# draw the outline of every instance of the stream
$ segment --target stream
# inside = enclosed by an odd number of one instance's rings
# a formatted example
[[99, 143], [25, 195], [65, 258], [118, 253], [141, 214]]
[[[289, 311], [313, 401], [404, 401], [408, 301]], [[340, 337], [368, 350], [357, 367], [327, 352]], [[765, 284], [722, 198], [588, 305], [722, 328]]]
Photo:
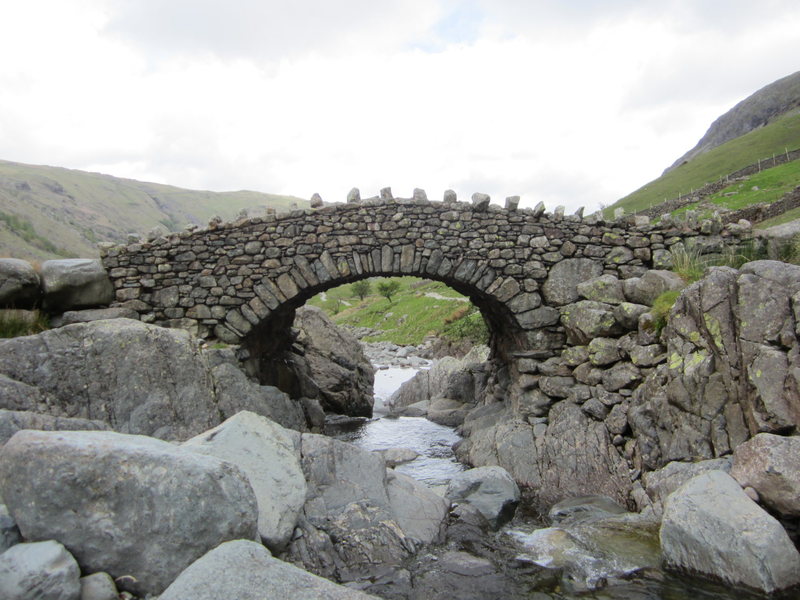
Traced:
[[[392, 448], [411, 448], [420, 455], [413, 461], [397, 466], [396, 470], [424, 482], [443, 494], [449, 480], [455, 474], [466, 468], [455, 460], [451, 446], [461, 439], [454, 429], [431, 422], [424, 418], [388, 416], [388, 410], [384, 403], [401, 384], [415, 375], [418, 368], [383, 367], [375, 372], [374, 392], [375, 396], [374, 418], [339, 424], [330, 435], [371, 451]], [[560, 600], [594, 599], [599, 600], [762, 600], [768, 597], [728, 587], [685, 575], [674, 575], [652, 567], [643, 575], [627, 581], [617, 580], [617, 584], [593, 591], [570, 589], [569, 585], [534, 592], [530, 598]], [[518, 552], [516, 560], [523, 563], [528, 559], [524, 540], [531, 539], [544, 525], [531, 520], [519, 517], [495, 534], [494, 540]], [[590, 570], [597, 559], [593, 556], [578, 556], [582, 568]], [[786, 596], [778, 596], [773, 599], [794, 600]]]

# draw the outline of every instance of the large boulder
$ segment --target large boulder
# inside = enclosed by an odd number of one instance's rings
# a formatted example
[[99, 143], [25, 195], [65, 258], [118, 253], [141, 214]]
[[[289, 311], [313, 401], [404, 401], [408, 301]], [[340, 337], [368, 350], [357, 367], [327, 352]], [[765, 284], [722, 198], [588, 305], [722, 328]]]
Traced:
[[258, 504], [258, 531], [262, 541], [274, 550], [281, 550], [290, 539], [300, 512], [305, 501], [307, 486], [299, 461], [300, 445], [300, 433], [283, 428], [266, 418], [244, 410], [215, 428], [185, 442], [182, 447], [188, 450], [213, 456], [236, 465], [244, 472], [253, 488]]
[[186, 567], [210, 549], [227, 540], [243, 538], [253, 539], [257, 532], [257, 502], [247, 478], [237, 467], [213, 457], [189, 451], [156, 439], [108, 432], [42, 432], [26, 430], [15, 434], [0, 453], [0, 491], [25, 540], [57, 540], [69, 549], [85, 572], [105, 571], [120, 581], [120, 587], [136, 594], [159, 594]]
[[305, 424], [302, 409], [279, 390], [250, 382], [239, 368], [225, 362], [212, 368], [193, 337], [185, 331], [164, 328], [127, 319], [114, 319], [71, 325], [30, 336], [0, 341], [0, 409], [46, 413], [52, 416], [106, 421], [114, 430], [124, 433], [141, 434], [164, 439], [185, 439], [207, 430], [243, 409], [265, 415], [289, 427], [303, 429]]
[[548, 410], [548, 422], [534, 425], [503, 410], [503, 404], [499, 403], [479, 408], [471, 412], [462, 428], [469, 437], [458, 449], [459, 456], [473, 465], [499, 465], [506, 469], [518, 484], [531, 488], [534, 492], [532, 502], [536, 509], [546, 512], [551, 505], [567, 497], [594, 494], [606, 495], [623, 505], [627, 504], [632, 488], [628, 464], [612, 443], [612, 439], [604, 422], [595, 420], [586, 414], [579, 405], [569, 400], [554, 403]]
[[287, 563], [272, 557], [267, 549], [251, 541], [239, 540], [224, 543], [209, 552], [185, 569], [160, 597], [160, 600], [216, 600], [222, 598], [241, 600], [260, 600], [266, 598], [291, 598], [295, 600], [367, 600], [376, 598], [361, 592], [340, 586]]
[[323, 408], [328, 411], [353, 416], [372, 416], [374, 370], [365, 355], [357, 339], [337, 327], [330, 321], [322, 310], [315, 307], [305, 306], [296, 312], [294, 327], [298, 329], [297, 343], [303, 347], [303, 357], [310, 370], [311, 376], [318, 387]]
[[85, 430], [94, 431], [111, 429], [104, 421], [75, 418], [59, 417], [27, 411], [13, 411], [0, 409], [0, 448], [18, 431], [26, 429], [49, 431], [67, 431]]
[[243, 370], [236, 365], [228, 362], [224, 362], [213, 367], [211, 373], [216, 393], [216, 400], [223, 418], [229, 418], [241, 411], [248, 411], [264, 416], [286, 428], [302, 431], [306, 429], [306, 420], [302, 406], [276, 387], [267, 385], [259, 385], [248, 379]]
[[289, 560], [316, 574], [340, 581], [350, 581], [371, 576], [377, 571], [401, 565], [417, 548], [417, 544], [436, 540], [446, 514], [446, 504], [422, 484], [387, 470], [381, 456], [321, 435], [302, 434], [301, 462], [308, 486], [307, 498], [298, 525], [302, 535], [295, 535], [285, 555]]
[[41, 542], [18, 544], [0, 555], [0, 597], [4, 600], [77, 600], [81, 599], [80, 570], [78, 564], [61, 543], [50, 540]]
[[656, 367], [634, 394], [628, 418], [636, 438], [643, 468], [649, 470], [657, 469], [671, 461], [690, 462], [724, 456], [755, 434], [761, 432], [781, 434], [796, 430], [800, 425], [800, 340], [798, 333], [800, 310], [800, 266], [770, 261], [757, 261], [744, 265], [739, 271], [724, 267], [711, 268], [703, 279], [686, 288], [676, 301], [662, 336], [667, 348], [666, 363]]
[[520, 499], [520, 490], [511, 475], [504, 469], [498, 466], [487, 466], [470, 469], [454, 475], [447, 488], [445, 496], [452, 503], [467, 503], [478, 509], [492, 527], [497, 528], [512, 518]]
[[[680, 487], [695, 477], [708, 471], [718, 470], [728, 473], [731, 469], [731, 456], [701, 461], [692, 463], [678, 462], [671, 462], [662, 468], [654, 471], [647, 472], [642, 475], [642, 482], [654, 514], [658, 519], [662, 516], [664, 503], [668, 497]], [[640, 511], [647, 506], [639, 506]]]
[[713, 470], [697, 476], [682, 486], [667, 499], [660, 532], [661, 545], [665, 563], [672, 568], [713, 576], [731, 584], [740, 584], [769, 593], [800, 584], [800, 555], [780, 523], [753, 502], [731, 476], [721, 471]]
[[733, 456], [733, 464], [730, 473], [743, 487], [752, 487], [757, 491], [761, 502], [774, 511], [782, 515], [792, 517], [800, 517], [800, 437], [785, 437], [761, 432], [735, 449]]
[[41, 298], [41, 287], [39, 275], [30, 263], [21, 259], [4, 258], [0, 260], [0, 306], [21, 309], [31, 308], [37, 304]]
[[44, 293], [44, 307], [53, 312], [61, 312], [110, 304], [114, 298], [114, 289], [108, 275], [99, 259], [62, 259], [45, 261], [42, 265], [42, 285]]
[[614, 336], [624, 333], [624, 330], [614, 315], [614, 305], [588, 300], [584, 300], [561, 307], [561, 322], [566, 331], [568, 341], [577, 345], [587, 345], [593, 338]]

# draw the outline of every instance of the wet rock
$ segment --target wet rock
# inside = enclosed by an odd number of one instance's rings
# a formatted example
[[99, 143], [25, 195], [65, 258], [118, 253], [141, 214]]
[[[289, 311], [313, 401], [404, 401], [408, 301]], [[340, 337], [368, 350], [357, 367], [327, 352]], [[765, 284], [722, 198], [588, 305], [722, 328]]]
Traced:
[[108, 432], [52, 432], [20, 431], [0, 451], [0, 478], [3, 498], [25, 539], [56, 539], [69, 549], [85, 572], [105, 571], [114, 577], [132, 576], [121, 580], [120, 587], [137, 594], [159, 593], [188, 565], [211, 548], [226, 540], [255, 537], [257, 529], [257, 504], [251, 487], [244, 474], [235, 466], [212, 457], [190, 452], [156, 439]]
[[594, 521], [616, 515], [624, 514], [628, 511], [612, 499], [606, 496], [584, 496], [565, 499], [553, 505], [547, 513], [548, 520], [551, 524], [565, 526]]
[[409, 448], [391, 448], [378, 451], [383, 457], [387, 467], [392, 468], [399, 465], [413, 461], [420, 455], [417, 451]]
[[65, 259], [61, 260], [48, 260], [43, 263], [41, 276], [44, 295], [43, 301], [45, 308], [52, 311], [63, 312], [69, 310], [88, 308], [110, 304], [114, 298], [114, 288], [100, 260], [96, 259]]
[[0, 555], [0, 596], [5, 600], [79, 600], [81, 592], [80, 581], [80, 570], [76, 561], [60, 543], [51, 540], [40, 542], [17, 544]]
[[456, 597], [462, 600], [482, 600], [488, 598], [502, 598], [509, 597], [510, 586], [508, 581], [494, 566], [489, 560], [473, 556], [465, 552], [451, 551], [444, 554], [421, 575], [415, 581], [413, 598], [421, 600], [448, 600]]
[[275, 551], [280, 550], [288, 543], [305, 500], [307, 487], [299, 459], [300, 434], [284, 428], [261, 416], [244, 410], [213, 429], [187, 441], [181, 447], [191, 451], [210, 455], [233, 464], [242, 469], [253, 489], [258, 505], [258, 532], [263, 542]]
[[[732, 584], [740, 584], [769, 593], [800, 584], [800, 555], [779, 522], [772, 517], [751, 500], [731, 476], [721, 471], [710, 471], [695, 477], [675, 491], [667, 500], [662, 522], [660, 537], [665, 562], [671, 568], [690, 571], [712, 576]], [[747, 523], [747, 535], [742, 534], [742, 523]]]
[[733, 464], [730, 471], [731, 476], [743, 486], [753, 488], [764, 505], [781, 515], [800, 518], [800, 437], [786, 437], [765, 433], [761, 433], [735, 448], [733, 456]]
[[119, 600], [119, 594], [115, 583], [111, 576], [103, 572], [98, 572], [80, 578], [81, 594], [81, 600]]
[[622, 582], [638, 571], [660, 567], [660, 557], [657, 523], [640, 519], [637, 515], [623, 514], [602, 517], [604, 509], [598, 506], [595, 518], [584, 520], [580, 519], [570, 524], [536, 530], [531, 533], [514, 532], [514, 536], [524, 547], [524, 555], [538, 565], [552, 569], [563, 570], [562, 580], [567, 588], [578, 592], [595, 589]]
[[443, 524], [448, 513], [449, 503], [425, 485], [412, 478], [397, 472], [392, 471], [387, 474], [387, 490], [392, 516], [407, 537], [413, 540], [417, 543], [426, 544], [432, 543], [440, 539], [443, 528]]
[[445, 497], [452, 503], [467, 503], [478, 509], [495, 529], [512, 518], [520, 498], [520, 490], [511, 475], [503, 468], [494, 466], [471, 469], [458, 474], [453, 477], [448, 485]]
[[21, 309], [33, 308], [40, 300], [41, 294], [40, 279], [39, 275], [28, 261], [10, 258], [1, 258], [0, 263], [0, 306]]
[[428, 403], [427, 418], [432, 421], [439, 424], [451, 427], [458, 427], [463, 421], [470, 406], [456, 400], [445, 398], [439, 398]]
[[303, 357], [310, 370], [310, 374], [320, 391], [320, 402], [326, 411], [353, 416], [372, 416], [372, 388], [374, 381], [374, 371], [357, 340], [333, 324], [320, 308], [305, 306], [297, 311], [294, 326], [299, 332], [297, 342], [304, 348]]
[[268, 550], [259, 544], [244, 539], [225, 543], [212, 550], [187, 567], [161, 595], [159, 600], [214, 600], [225, 597], [240, 600], [260, 600], [264, 598], [290, 598], [300, 600], [367, 600], [374, 597], [330, 582], [271, 556]]

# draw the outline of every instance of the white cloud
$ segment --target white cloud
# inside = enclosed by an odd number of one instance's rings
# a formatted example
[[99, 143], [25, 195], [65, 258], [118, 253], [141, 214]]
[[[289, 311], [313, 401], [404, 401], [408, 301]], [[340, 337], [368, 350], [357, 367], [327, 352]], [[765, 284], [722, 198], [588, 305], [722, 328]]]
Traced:
[[612, 202], [655, 176], [696, 142], [714, 118], [756, 89], [798, 68], [792, 62], [800, 11], [792, 1], [768, 0], [773, 19], [744, 2], [725, 2], [726, 14], [698, 10], [699, 3], [678, 0], [644, 4], [634, 1], [565, 3], [550, 1], [419, 0], [312, 2], [101, 0], [36, 0], [15, 4], [6, 16], [8, 34], [0, 39], [0, 52], [16, 60], [0, 62], [0, 158], [54, 164], [205, 189], [249, 189], [341, 200], [354, 185], [367, 197], [389, 184], [398, 196], [423, 186], [433, 199], [451, 187], [463, 198], [484, 190], [501, 202], [506, 195], [521, 194], [526, 204], [564, 205], [569, 209]]

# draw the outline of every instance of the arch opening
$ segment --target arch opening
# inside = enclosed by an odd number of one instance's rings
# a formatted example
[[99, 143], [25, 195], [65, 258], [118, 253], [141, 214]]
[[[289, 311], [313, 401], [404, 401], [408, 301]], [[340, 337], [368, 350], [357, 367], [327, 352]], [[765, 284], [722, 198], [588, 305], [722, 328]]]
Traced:
[[[372, 281], [372, 297], [379, 296], [378, 283], [412, 277], [422, 283], [440, 282], [460, 295], [465, 305], [476, 308], [484, 322], [488, 336], [487, 343], [490, 349], [490, 360], [503, 364], [507, 362], [515, 350], [524, 344], [524, 334], [508, 306], [475, 287], [450, 278], [433, 276], [427, 273], [413, 274], [391, 271], [341, 277], [297, 290], [296, 294], [280, 303], [268, 316], [253, 327], [242, 339], [248, 371], [264, 385], [274, 385], [294, 398], [308, 398], [319, 397], [321, 391], [303, 365], [302, 356], [303, 350], [297, 339], [298, 331], [293, 327], [297, 310], [321, 293], [334, 293], [337, 288], [364, 281]], [[385, 297], [377, 303], [390, 312], [393, 304]]]

